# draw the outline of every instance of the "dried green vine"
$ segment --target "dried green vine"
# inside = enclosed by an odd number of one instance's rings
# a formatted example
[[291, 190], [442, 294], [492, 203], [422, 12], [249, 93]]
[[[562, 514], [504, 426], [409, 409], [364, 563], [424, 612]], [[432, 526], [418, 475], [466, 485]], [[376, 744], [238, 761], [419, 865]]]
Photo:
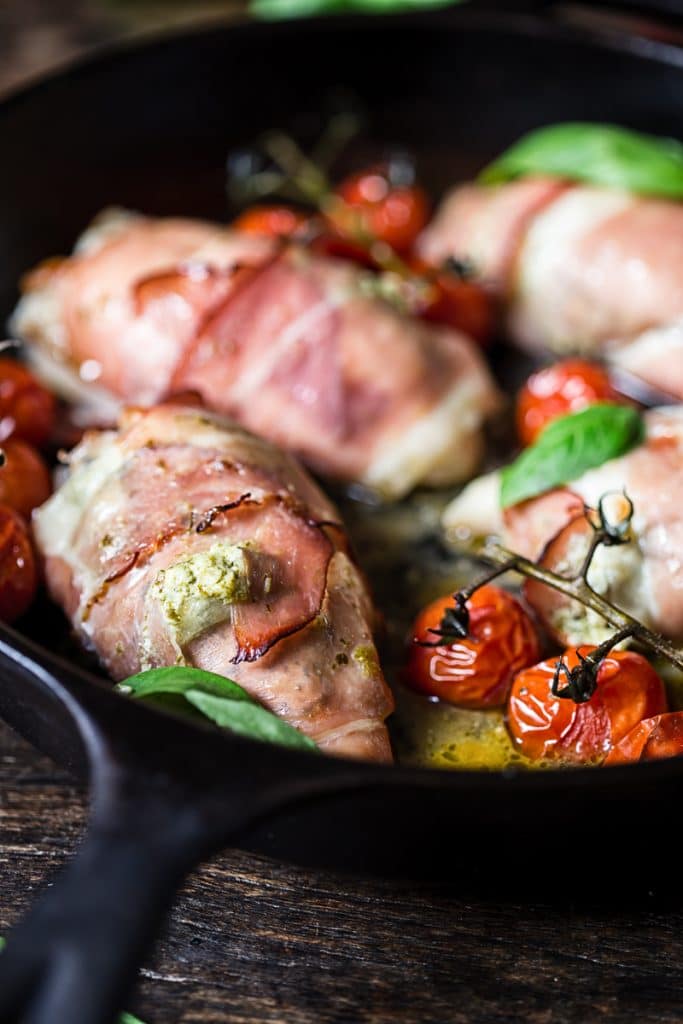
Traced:
[[[491, 568], [466, 587], [454, 594], [454, 607], [447, 609], [438, 628], [432, 631], [438, 636], [437, 644], [454, 642], [468, 635], [469, 619], [466, 602], [481, 586], [510, 571], [537, 581], [578, 602], [598, 615], [616, 632], [570, 670], [561, 658], [557, 663], [552, 692], [557, 696], [571, 699], [578, 703], [586, 701], [595, 692], [597, 669], [612, 648], [624, 639], [632, 638], [647, 650], [664, 658], [683, 672], [683, 652], [662, 636], [651, 630], [633, 616], [614, 605], [594, 590], [587, 578], [595, 554], [601, 546], [614, 546], [632, 542], [631, 523], [634, 505], [624, 493], [618, 496], [622, 504], [620, 514], [613, 518], [606, 507], [612, 493], [603, 495], [596, 509], [586, 507], [585, 515], [594, 532], [586, 554], [578, 571], [573, 576], [563, 576], [489, 539], [460, 550], [465, 554], [490, 564]], [[566, 679], [566, 686], [560, 687], [560, 679]]]
[[[380, 273], [368, 277], [365, 287], [372, 288], [376, 294], [403, 309], [410, 310], [428, 303], [433, 287], [430, 273], [417, 272], [392, 247], [369, 232], [362, 215], [334, 191], [328, 172], [331, 165], [359, 128], [357, 120], [350, 114], [340, 114], [331, 119], [323, 136], [310, 158], [290, 136], [280, 132], [269, 132], [262, 137], [252, 154], [244, 154], [244, 173], [233, 174], [228, 180], [228, 194], [242, 205], [268, 198], [277, 198], [305, 204], [323, 216], [299, 237], [300, 242], [309, 243], [325, 231], [330, 222], [344, 223], [344, 238], [364, 253]], [[474, 276], [475, 270], [469, 262], [447, 259], [442, 268], [443, 272], [465, 280]], [[396, 177], [406, 179], [408, 162], [403, 158]]]

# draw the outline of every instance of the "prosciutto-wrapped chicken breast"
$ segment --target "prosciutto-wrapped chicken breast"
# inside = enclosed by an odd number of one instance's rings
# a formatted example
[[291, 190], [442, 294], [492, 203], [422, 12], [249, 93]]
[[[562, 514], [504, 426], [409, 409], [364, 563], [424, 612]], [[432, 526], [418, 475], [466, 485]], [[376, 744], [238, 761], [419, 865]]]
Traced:
[[123, 413], [118, 431], [89, 431], [70, 457], [68, 479], [34, 515], [34, 528], [51, 594], [67, 613], [83, 642], [95, 651], [111, 676], [119, 680], [148, 667], [187, 664], [231, 677], [263, 704], [314, 739], [326, 752], [380, 761], [391, 760], [385, 721], [394, 704], [383, 678], [372, 637], [373, 611], [365, 583], [351, 556], [336, 510], [292, 458], [231, 422], [197, 408], [170, 404]]
[[[493, 473], [469, 484], [443, 515], [446, 533], [455, 540], [466, 535], [497, 535], [508, 548], [533, 559], [567, 576], [579, 568], [592, 532], [584, 514], [584, 504], [595, 509], [603, 495], [625, 491], [633, 506], [632, 541], [622, 546], [598, 548], [587, 577], [594, 589], [653, 629], [678, 642], [683, 638], [683, 406], [652, 410], [645, 414], [646, 442], [623, 456], [611, 460], [564, 486], [501, 512], [499, 473]], [[573, 645], [601, 641], [610, 632], [595, 614], [540, 584], [528, 583], [525, 594], [560, 641]]]
[[478, 275], [487, 281], [503, 301], [507, 330], [512, 338], [529, 349], [599, 355], [656, 388], [683, 400], [683, 203], [643, 197], [623, 191], [585, 185], [570, 185], [551, 179], [534, 177], [499, 185], [466, 185], [453, 190], [418, 243], [422, 257], [436, 264], [449, 257], [472, 261]]
[[100, 218], [84, 235], [71, 258], [46, 264], [29, 276], [11, 326], [27, 342], [35, 369], [57, 389], [69, 392], [76, 380], [79, 392], [104, 401], [108, 416], [118, 401], [149, 405], [172, 393], [195, 390], [207, 406], [228, 415], [293, 452], [322, 474], [358, 482], [393, 498], [420, 484], [443, 484], [470, 477], [480, 457], [482, 425], [498, 401], [487, 367], [473, 344], [459, 332], [401, 315], [393, 306], [373, 295], [373, 276], [350, 263], [317, 256], [302, 247], [285, 248], [269, 240], [194, 221], [152, 219], [121, 213]]

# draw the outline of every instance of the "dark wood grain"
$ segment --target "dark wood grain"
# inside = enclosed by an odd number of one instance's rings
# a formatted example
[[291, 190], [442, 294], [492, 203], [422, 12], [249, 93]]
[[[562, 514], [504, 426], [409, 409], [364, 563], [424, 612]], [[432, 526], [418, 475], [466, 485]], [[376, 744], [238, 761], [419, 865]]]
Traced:
[[[450, 887], [349, 878], [298, 869], [231, 851], [198, 870], [183, 890], [157, 948], [143, 969], [132, 1009], [151, 1024], [206, 1022], [226, 1024], [338, 1024], [406, 1022], [410, 1024], [491, 1024], [520, 1021], [536, 1024], [590, 1024], [594, 1022], [680, 1022], [683, 1018], [683, 913], [667, 906], [667, 895], [653, 887], [652, 903], [634, 909], [629, 891], [617, 910], [571, 903], [580, 894], [563, 882], [552, 892], [537, 892], [532, 863], [526, 876], [511, 880], [509, 902], [466, 898], [457, 876]], [[62, 773], [0, 725], [0, 934], [19, 918], [73, 850], [85, 826], [85, 798]], [[139, 30], [235, 9], [235, 3], [89, 3], [84, 0], [0, 0], [0, 89], [104, 41]], [[500, 871], [505, 873], [505, 838], [501, 836]], [[609, 872], [597, 853], [595, 870]]]

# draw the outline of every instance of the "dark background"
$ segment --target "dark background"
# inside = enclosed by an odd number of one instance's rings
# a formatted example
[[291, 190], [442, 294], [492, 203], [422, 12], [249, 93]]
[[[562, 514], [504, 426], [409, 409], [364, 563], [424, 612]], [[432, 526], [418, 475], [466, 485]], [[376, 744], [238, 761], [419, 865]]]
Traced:
[[[508, 883], [509, 898], [471, 896], [467, 879], [454, 875], [449, 885], [357, 879], [296, 869], [241, 853], [226, 853], [196, 873], [183, 891], [153, 957], [145, 964], [132, 1008], [150, 1024], [185, 1022], [284, 1022], [296, 1024], [406, 1021], [427, 1024], [529, 1021], [533, 1024], [605, 1021], [675, 1022], [683, 1019], [681, 994], [683, 934], [679, 892], [658, 889], [656, 877], [635, 906], [633, 892], [625, 888], [608, 907], [582, 901], [580, 883], [561, 879], [540, 889], [533, 860]], [[85, 822], [85, 798], [62, 773], [0, 725], [0, 935], [15, 922], [77, 844]], [[56, 0], [0, 0], [0, 91], [112, 39], [197, 20], [238, 16], [244, 9], [236, 2], [161, 3], [108, 0], [99, 3]], [[602, 859], [598, 836], [594, 849], [586, 850], [586, 872], [608, 876], [615, 867]], [[499, 881], [506, 873], [505, 836], [501, 836]], [[676, 809], [672, 809], [672, 830], [664, 841], [675, 842]], [[632, 863], [633, 876], [643, 890], [640, 866]], [[633, 821], [634, 831], [647, 830], [647, 821]]]

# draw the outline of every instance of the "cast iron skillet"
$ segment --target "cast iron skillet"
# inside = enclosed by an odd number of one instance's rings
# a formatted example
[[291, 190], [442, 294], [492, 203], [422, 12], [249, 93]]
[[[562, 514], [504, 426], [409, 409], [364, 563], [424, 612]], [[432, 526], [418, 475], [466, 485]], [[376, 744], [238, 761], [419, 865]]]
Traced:
[[[48, 652], [58, 642], [45, 609], [27, 625], [35, 641], [4, 628], [0, 634], [0, 712], [24, 737], [91, 784], [91, 828], [78, 856], [13, 935], [0, 961], [0, 1019], [43, 1024], [105, 1024], [124, 1001], [139, 961], [181, 879], [200, 860], [229, 842], [300, 863], [357, 870], [434, 875], [445, 871], [464, 886], [479, 876], [532, 887], [544, 876], [577, 894], [592, 881], [603, 887], [627, 874], [630, 894], [664, 877], [673, 805], [683, 779], [683, 759], [603, 771], [445, 773], [357, 764], [258, 744], [184, 722], [120, 698], [99, 679]], [[0, 316], [11, 311], [20, 274], [45, 255], [66, 250], [97, 210], [114, 202], [159, 214], [183, 213], [224, 218], [223, 172], [226, 152], [274, 125], [313, 138], [338, 87], [369, 113], [367, 137], [378, 144], [399, 143], [417, 154], [422, 177], [436, 194], [534, 125], [570, 118], [609, 120], [658, 133], [680, 135], [683, 110], [683, 54], [667, 44], [601, 36], [565, 26], [550, 15], [512, 14], [508, 3], [499, 12], [461, 9], [426, 16], [215, 28], [103, 56], [15, 96], [0, 107]]]

